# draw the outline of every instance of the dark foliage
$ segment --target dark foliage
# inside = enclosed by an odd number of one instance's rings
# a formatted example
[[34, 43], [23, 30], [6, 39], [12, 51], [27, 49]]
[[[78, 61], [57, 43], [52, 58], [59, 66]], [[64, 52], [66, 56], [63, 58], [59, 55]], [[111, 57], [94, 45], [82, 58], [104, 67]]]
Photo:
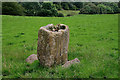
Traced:
[[25, 8], [25, 14], [28, 16], [36, 16], [38, 12], [38, 10], [42, 9], [41, 8], [40, 4], [41, 4], [43, 3], [33, 2], [21, 2], [23, 3], [19, 3]]
[[99, 11], [99, 7], [98, 7], [94, 4], [92, 3], [90, 3], [86, 5], [80, 10], [80, 14], [98, 14], [100, 10]]
[[61, 5], [64, 10], [69, 10], [69, 3], [65, 2], [62, 2]]
[[32, 16], [57, 16], [61, 17], [59, 16], [65, 16], [61, 14], [58, 14], [57, 10], [80, 10], [79, 14], [109, 14], [120, 13], [120, 2], [116, 3], [118, 2], [90, 2], [84, 3], [86, 2], [82, 3], [84, 2], [19, 2], [21, 3], [13, 2], [3, 2], [2, 7], [2, 13], [5, 15], [18, 15], [23, 16], [21, 15]]
[[120, 8], [120, 0], [118, 3], [118, 7]]
[[49, 16], [47, 17], [52, 16], [57, 16], [58, 15], [57, 11], [53, 9], [49, 10], [45, 9], [41, 9], [38, 13], [37, 15], [40, 16]]
[[[58, 12], [57, 14], [57, 10], [56, 10], [54, 5], [51, 4], [53, 3], [49, 3], [37, 2], [30, 2], [28, 3], [21, 3], [24, 8], [25, 6], [26, 11], [26, 15], [29, 16], [57, 16]], [[30, 6], [29, 7], [29, 5], [30, 5]]]
[[73, 4], [75, 5], [77, 10], [81, 9], [82, 7], [83, 9], [83, 2], [74, 2]]
[[68, 14], [67, 17], [72, 16], [71, 14]]
[[2, 14], [7, 15], [20, 15], [20, 16], [24, 15], [24, 9], [21, 5], [16, 2], [3, 2], [2, 5]]
[[100, 3], [101, 2], [97, 3], [95, 2], [93, 3], [85, 3], [84, 7], [81, 9], [80, 8], [80, 13], [78, 14], [107, 14], [120, 13], [120, 9], [117, 4], [119, 3], [115, 3], [111, 2], [113, 3], [106, 2], [102, 3], [104, 2]]

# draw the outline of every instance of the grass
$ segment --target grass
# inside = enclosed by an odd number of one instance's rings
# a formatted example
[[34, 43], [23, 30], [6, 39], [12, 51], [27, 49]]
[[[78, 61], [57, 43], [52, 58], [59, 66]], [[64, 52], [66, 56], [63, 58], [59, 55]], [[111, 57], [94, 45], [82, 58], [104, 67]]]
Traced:
[[78, 10], [79, 11], [69, 10], [59, 10], [58, 13], [63, 13], [64, 16], [71, 15], [71, 16], [76, 15], [78, 15], [80, 11]]
[[[0, 80], [2, 77], [2, 21], [0, 21]], [[2, 16], [0, 16], [0, 19], [2, 19]]]
[[[70, 17], [60, 17], [62, 18], [56, 17], [33, 17], [13, 16], [9, 16], [3, 15], [2, 18], [2, 34], [3, 32], [2, 41], [2, 72], [3, 78], [21, 78], [19, 77], [26, 78], [77, 78], [118, 78], [118, 15], [116, 14], [110, 14], [108, 15], [77, 15]], [[68, 54], [68, 59], [71, 60], [75, 58], [79, 58], [80, 62], [81, 63], [73, 65], [67, 68], [62, 68], [61, 65], [52, 68], [48, 68], [44, 67], [39, 64], [39, 61], [35, 61], [33, 64], [29, 64], [25, 62], [25, 60], [29, 55], [33, 54], [37, 54], [37, 49], [38, 31], [41, 26], [44, 26], [51, 23], [55, 25], [60, 23], [68, 25], [70, 30], [70, 38]]]

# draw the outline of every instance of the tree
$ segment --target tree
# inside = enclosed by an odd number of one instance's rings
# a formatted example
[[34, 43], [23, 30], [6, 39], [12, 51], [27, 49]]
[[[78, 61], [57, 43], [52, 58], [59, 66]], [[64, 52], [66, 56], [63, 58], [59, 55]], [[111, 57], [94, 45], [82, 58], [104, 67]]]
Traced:
[[118, 3], [118, 7], [120, 8], [120, 0]]
[[103, 4], [99, 4], [98, 6], [100, 9], [100, 14], [106, 14], [107, 13], [106, 6]]
[[20, 16], [24, 15], [24, 9], [21, 5], [16, 2], [3, 2], [2, 5], [2, 14], [9, 15], [20, 15]]
[[62, 10], [62, 6], [59, 4], [55, 4], [56, 9], [58, 10]]
[[118, 13], [119, 11], [119, 9], [117, 3], [111, 3], [110, 6], [114, 13]]
[[52, 12], [49, 10], [45, 9], [41, 9], [38, 13], [37, 15], [40, 16], [52, 16]]
[[26, 11], [25, 12], [27, 16], [57, 16], [58, 15], [55, 5], [51, 3], [45, 2], [29, 2], [25, 3], [21, 3], [22, 6], [25, 7]]
[[91, 3], [89, 3], [86, 5], [81, 9], [80, 8], [80, 13], [85, 14], [98, 14], [100, 9], [99, 10], [99, 6], [98, 8], [95, 4]]
[[91, 2], [97, 6], [97, 5], [101, 3], [99, 2]]
[[62, 10], [61, 2], [53, 2], [53, 3], [55, 6], [57, 10]]
[[107, 14], [114, 13], [114, 11], [110, 8], [112, 7], [106, 6], [106, 10]]
[[111, 2], [102, 2], [99, 4], [102, 4], [106, 6], [110, 6]]
[[75, 5], [77, 10], [81, 9], [82, 7], [83, 9], [83, 2], [74, 2], [73, 4]]
[[2, 15], [2, 3], [0, 1], [0, 15]]
[[80, 13], [85, 14], [89, 14], [91, 9], [90, 6], [86, 5], [85, 4], [84, 9], [83, 7], [80, 11]]
[[68, 6], [69, 6], [69, 10], [76, 10], [76, 6], [71, 3], [69, 3]]
[[100, 8], [95, 5], [96, 4], [90, 3], [87, 5], [91, 7], [89, 8], [91, 8], [89, 13], [92, 14], [98, 14], [100, 9], [98, 9]]
[[42, 9], [38, 12], [38, 16], [49, 16], [47, 17], [54, 16], [58, 16], [58, 14], [56, 10], [52, 9], [53, 10]]
[[23, 3], [19, 3], [25, 8], [25, 14], [28, 16], [36, 16], [38, 12], [42, 7], [42, 5], [41, 7], [42, 3], [34, 2], [21, 2]]
[[50, 3], [43, 3], [42, 8], [50, 10], [51, 8], [52, 10], [52, 4]]
[[69, 7], [67, 2], [62, 2], [61, 5], [64, 10], [69, 10]]
[[57, 17], [58, 15], [58, 14], [57, 10], [53, 9], [51, 9], [52, 15], [53, 16]]

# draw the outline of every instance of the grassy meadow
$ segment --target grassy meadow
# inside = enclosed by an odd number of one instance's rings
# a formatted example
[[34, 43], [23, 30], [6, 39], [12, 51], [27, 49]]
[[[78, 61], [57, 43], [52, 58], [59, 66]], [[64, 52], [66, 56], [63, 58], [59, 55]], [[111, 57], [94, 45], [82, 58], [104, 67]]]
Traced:
[[71, 16], [74, 15], [78, 15], [80, 11], [78, 10], [79, 11], [69, 10], [59, 10], [58, 13], [63, 13], [64, 16], [71, 15]]
[[[55, 78], [118, 78], [118, 15], [116, 14], [106, 14], [102, 15], [77, 15], [69, 17], [36, 17], [16, 16], [11, 16], [3, 15], [2, 18], [2, 72], [3, 78]], [[37, 49], [38, 31], [41, 26], [44, 26], [51, 23], [55, 25], [60, 23], [68, 25], [70, 30], [70, 36], [68, 54], [68, 60], [73, 60], [71, 59], [77, 58], [80, 60], [80, 64], [75, 64], [67, 68], [62, 68], [61, 65], [52, 68], [48, 68], [44, 67], [39, 64], [39, 61], [35, 61], [34, 63], [30, 64], [26, 63], [25, 59], [32, 54], [37, 54]]]

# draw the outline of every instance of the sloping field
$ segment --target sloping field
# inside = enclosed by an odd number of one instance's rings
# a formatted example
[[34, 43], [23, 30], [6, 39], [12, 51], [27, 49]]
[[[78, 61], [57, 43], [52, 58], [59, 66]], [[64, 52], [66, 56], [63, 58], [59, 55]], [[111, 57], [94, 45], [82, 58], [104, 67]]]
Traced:
[[[33, 17], [13, 16], [9, 16], [3, 15], [2, 18], [2, 69], [3, 77], [14, 78], [12, 77], [18, 78], [22, 77], [23, 78], [31, 78], [29, 77], [36, 78], [87, 78], [116, 78], [118, 77], [118, 15], [116, 14], [117, 15], [111, 14], [113, 15], [78, 15], [70, 17]], [[41, 26], [44, 26], [51, 23], [57, 25], [55, 24], [60, 24], [60, 23], [68, 25], [70, 30], [70, 38], [68, 54], [68, 59], [71, 60], [75, 58], [79, 58], [80, 62], [81, 63], [73, 65], [67, 68], [62, 68], [61, 65], [51, 68], [45, 68], [39, 64], [39, 61], [35, 61], [33, 64], [29, 64], [25, 62], [25, 60], [29, 55], [33, 54], [37, 54], [37, 49], [38, 31]]]

